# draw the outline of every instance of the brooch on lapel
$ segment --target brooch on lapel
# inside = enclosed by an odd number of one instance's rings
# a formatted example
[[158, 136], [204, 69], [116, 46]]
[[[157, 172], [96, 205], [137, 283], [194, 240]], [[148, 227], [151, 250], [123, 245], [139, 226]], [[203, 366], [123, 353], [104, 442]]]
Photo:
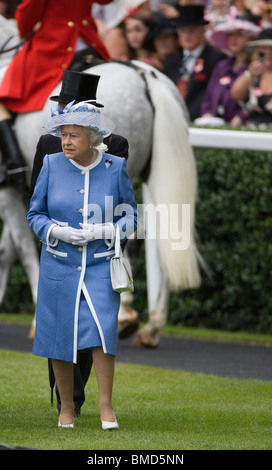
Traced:
[[111, 166], [112, 162], [112, 159], [106, 159], [105, 164], [106, 169], [107, 169]]
[[206, 81], [208, 78], [207, 74], [204, 71], [204, 62], [203, 58], [199, 58], [196, 63], [195, 67], [194, 68], [195, 77], [195, 81], [200, 82]]
[[194, 68], [194, 72], [197, 73], [199, 73], [203, 71], [204, 67], [204, 59], [202, 58], [198, 58]]

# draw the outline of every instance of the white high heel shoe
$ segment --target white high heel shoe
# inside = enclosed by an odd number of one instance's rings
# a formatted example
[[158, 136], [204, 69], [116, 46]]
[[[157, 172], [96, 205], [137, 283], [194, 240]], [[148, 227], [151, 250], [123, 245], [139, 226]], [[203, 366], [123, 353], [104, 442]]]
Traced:
[[102, 424], [102, 428], [103, 430], [107, 430], [118, 429], [119, 427], [116, 418], [114, 422], [110, 421], [104, 421], [101, 419]]
[[74, 423], [66, 424], [61, 424], [60, 421], [60, 416], [58, 422], [58, 427], [67, 428], [74, 428]]

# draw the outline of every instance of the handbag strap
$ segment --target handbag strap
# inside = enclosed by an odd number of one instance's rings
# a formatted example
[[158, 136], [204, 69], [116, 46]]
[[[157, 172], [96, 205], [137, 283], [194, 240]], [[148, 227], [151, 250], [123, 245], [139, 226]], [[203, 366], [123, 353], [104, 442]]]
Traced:
[[116, 223], [115, 228], [115, 256], [116, 256], [120, 257], [120, 229], [118, 223]]

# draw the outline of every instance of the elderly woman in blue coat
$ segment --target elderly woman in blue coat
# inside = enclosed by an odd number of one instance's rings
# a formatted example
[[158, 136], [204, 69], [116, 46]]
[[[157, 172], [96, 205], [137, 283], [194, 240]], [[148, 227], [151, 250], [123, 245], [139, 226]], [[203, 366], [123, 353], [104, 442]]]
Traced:
[[92, 347], [93, 361], [98, 384], [100, 413], [103, 429], [119, 428], [112, 406], [112, 391], [115, 359], [118, 337], [118, 313], [121, 296], [112, 289], [110, 275], [110, 260], [114, 253], [115, 228], [117, 223], [120, 229], [121, 242], [128, 238], [136, 230], [137, 220], [136, 206], [132, 185], [126, 170], [126, 160], [112, 155], [102, 153], [98, 148], [104, 137], [111, 134], [114, 127], [112, 120], [102, 113], [100, 109], [87, 102], [69, 103], [64, 110], [57, 109], [44, 127], [50, 133], [61, 137], [63, 153], [46, 155], [31, 199], [27, 219], [32, 229], [42, 242], [37, 308], [36, 313], [36, 330], [33, 347], [33, 354], [51, 359], [61, 399], [61, 408], [58, 425], [62, 427], [74, 427], [73, 380], [73, 363], [76, 363], [78, 350]]

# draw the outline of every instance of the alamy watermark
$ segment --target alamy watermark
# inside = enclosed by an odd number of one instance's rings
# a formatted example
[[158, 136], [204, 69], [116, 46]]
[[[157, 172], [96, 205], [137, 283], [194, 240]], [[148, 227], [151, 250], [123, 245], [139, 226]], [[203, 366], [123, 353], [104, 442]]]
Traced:
[[190, 204], [163, 204], [155, 205], [151, 203], [145, 204], [137, 204], [137, 211], [138, 227], [134, 235], [131, 237], [132, 227], [134, 223], [134, 207], [128, 204], [121, 204], [114, 206], [113, 196], [105, 196], [105, 212], [104, 217], [100, 206], [96, 204], [88, 204], [88, 223], [95, 223], [112, 222], [115, 217], [126, 217], [127, 221], [131, 220], [131, 224], [127, 222], [121, 229], [121, 237], [143, 239], [171, 239], [171, 248], [175, 251], [188, 249], [190, 245], [190, 220], [191, 216], [190, 209]]

